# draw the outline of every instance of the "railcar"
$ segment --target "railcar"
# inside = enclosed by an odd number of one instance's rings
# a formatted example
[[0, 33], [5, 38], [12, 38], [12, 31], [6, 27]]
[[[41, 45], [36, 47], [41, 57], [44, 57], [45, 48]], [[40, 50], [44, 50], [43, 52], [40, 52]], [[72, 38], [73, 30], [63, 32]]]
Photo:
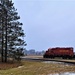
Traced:
[[64, 59], [68, 58], [71, 59], [75, 57], [74, 53], [75, 55], [73, 48], [74, 47], [69, 47], [63, 48], [57, 47], [55, 48], [50, 48], [47, 50], [46, 51], [43, 56], [45, 58], [51, 58], [60, 57]]

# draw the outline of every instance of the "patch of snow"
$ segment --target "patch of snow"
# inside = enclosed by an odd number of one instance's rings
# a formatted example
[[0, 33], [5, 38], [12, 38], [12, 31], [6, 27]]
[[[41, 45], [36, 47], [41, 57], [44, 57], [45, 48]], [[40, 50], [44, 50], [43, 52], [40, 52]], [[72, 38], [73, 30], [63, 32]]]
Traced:
[[66, 72], [64, 73], [60, 73], [48, 74], [49, 75], [75, 75], [75, 73], [73, 72]]
[[20, 66], [17, 68], [23, 68], [25, 66]]

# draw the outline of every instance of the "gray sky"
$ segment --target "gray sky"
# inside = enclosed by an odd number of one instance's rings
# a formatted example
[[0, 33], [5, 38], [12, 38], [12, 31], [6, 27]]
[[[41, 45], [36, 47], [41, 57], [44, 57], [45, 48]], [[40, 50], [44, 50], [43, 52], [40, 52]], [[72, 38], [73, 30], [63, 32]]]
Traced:
[[75, 32], [74, 34], [75, 30], [75, 1], [71, 0], [13, 0], [15, 8], [17, 8], [18, 14], [19, 14], [21, 18], [20, 20], [23, 24], [23, 28], [25, 33], [26, 33], [26, 35], [25, 39], [27, 43], [27, 47], [26, 45], [27, 50], [31, 49], [35, 49], [36, 51], [40, 51], [48, 49], [50, 47], [74, 47], [75, 49]]

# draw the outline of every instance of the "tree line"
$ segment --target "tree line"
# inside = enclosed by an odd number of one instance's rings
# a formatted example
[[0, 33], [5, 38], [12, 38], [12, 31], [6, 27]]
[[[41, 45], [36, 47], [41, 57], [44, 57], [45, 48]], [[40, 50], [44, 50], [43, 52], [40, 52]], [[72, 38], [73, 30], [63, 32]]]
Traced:
[[7, 62], [7, 59], [10, 57], [17, 60], [20, 60], [20, 56], [24, 55], [23, 54], [24, 47], [22, 46], [26, 46], [26, 43], [23, 38], [25, 36], [24, 31], [22, 28], [23, 25], [20, 21], [19, 23], [20, 16], [18, 14], [17, 10], [14, 6], [14, 2], [13, 4], [12, 0], [0, 0], [0, 49], [1, 61], [3, 62]]

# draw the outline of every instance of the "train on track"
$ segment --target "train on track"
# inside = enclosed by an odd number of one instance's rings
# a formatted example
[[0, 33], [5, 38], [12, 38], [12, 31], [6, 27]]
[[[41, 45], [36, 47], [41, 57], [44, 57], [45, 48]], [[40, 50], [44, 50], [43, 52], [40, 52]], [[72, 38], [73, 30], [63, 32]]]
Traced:
[[57, 48], [50, 48], [47, 50], [46, 51], [43, 56], [45, 58], [53, 58], [60, 57], [64, 59], [70, 59], [75, 58], [75, 55], [73, 47], [65, 47], [67, 48], [63, 47], [65, 48], [55, 47]]

